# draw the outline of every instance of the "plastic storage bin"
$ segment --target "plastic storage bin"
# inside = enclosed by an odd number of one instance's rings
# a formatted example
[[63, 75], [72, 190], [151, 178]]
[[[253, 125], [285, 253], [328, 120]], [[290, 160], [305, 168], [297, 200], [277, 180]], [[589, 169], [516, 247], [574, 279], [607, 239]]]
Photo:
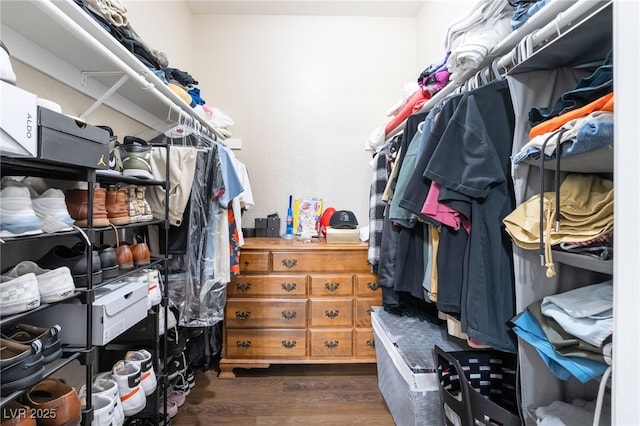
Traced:
[[446, 426], [480, 425], [493, 426], [497, 425], [508, 426], [519, 426], [523, 423], [520, 418], [516, 393], [517, 361], [515, 354], [491, 350], [476, 350], [447, 352], [436, 345], [433, 350], [434, 360], [437, 366], [437, 371], [440, 393], [440, 403]]
[[432, 353], [435, 344], [453, 351], [469, 348], [460, 340], [448, 336], [445, 327], [411, 317], [403, 317], [386, 312], [380, 307], [373, 307], [372, 322], [374, 333], [378, 379], [378, 386], [393, 417], [395, 424], [401, 426], [439, 426], [443, 424], [439, 401], [438, 379]]

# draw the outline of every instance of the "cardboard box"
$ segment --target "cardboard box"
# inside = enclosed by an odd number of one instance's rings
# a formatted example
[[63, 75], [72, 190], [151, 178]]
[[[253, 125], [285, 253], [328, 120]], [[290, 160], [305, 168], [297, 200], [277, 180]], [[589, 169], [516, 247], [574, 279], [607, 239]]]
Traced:
[[[100, 346], [107, 344], [116, 337], [146, 317], [147, 311], [148, 283], [139, 281], [132, 281], [128, 282], [117, 282], [99, 287], [95, 292], [95, 299], [92, 309], [92, 344]], [[61, 303], [53, 305], [42, 311], [36, 313], [29, 317], [30, 323], [44, 327], [51, 327], [54, 323], [61, 326], [60, 338], [61, 343], [76, 346], [84, 346], [86, 335], [86, 306], [80, 303], [79, 299], [71, 299], [66, 303]]]
[[3, 81], [0, 82], [0, 154], [11, 157], [37, 157], [38, 153], [37, 101], [36, 95], [19, 88]]
[[326, 227], [326, 240], [327, 244], [358, 244], [360, 241], [360, 233], [359, 229], [337, 229], [330, 227]]
[[407, 317], [386, 313], [382, 307], [374, 307], [371, 315], [375, 346], [379, 388], [392, 415], [396, 424], [408, 426], [444, 426], [443, 411], [440, 407], [440, 394], [435, 361], [433, 357], [433, 348], [435, 344], [448, 351], [464, 350], [466, 345], [460, 340], [447, 335], [446, 328], [414, 317]]
[[77, 165], [97, 169], [107, 169], [109, 160], [109, 132], [101, 128], [83, 122], [70, 117], [42, 107], [38, 107], [38, 157], [44, 159], [60, 163]]

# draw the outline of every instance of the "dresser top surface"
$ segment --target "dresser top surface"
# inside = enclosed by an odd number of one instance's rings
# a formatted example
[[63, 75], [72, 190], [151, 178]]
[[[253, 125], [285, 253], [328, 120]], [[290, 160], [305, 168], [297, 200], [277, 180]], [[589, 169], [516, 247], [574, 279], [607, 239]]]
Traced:
[[259, 250], [288, 251], [292, 250], [299, 251], [329, 250], [350, 251], [356, 251], [367, 250], [368, 246], [368, 242], [362, 242], [358, 244], [327, 244], [324, 238], [300, 240], [294, 239], [276, 238], [257, 237], [253, 238], [245, 238], [245, 243], [240, 250]]

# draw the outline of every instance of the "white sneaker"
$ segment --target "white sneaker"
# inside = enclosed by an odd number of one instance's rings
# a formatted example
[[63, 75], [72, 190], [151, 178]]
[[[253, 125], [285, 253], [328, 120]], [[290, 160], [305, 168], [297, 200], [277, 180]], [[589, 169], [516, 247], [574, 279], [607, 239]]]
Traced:
[[143, 410], [146, 405], [146, 397], [141, 385], [141, 372], [139, 367], [134, 363], [121, 360], [114, 365], [112, 371], [112, 378], [117, 382], [121, 402], [125, 416], [131, 416]]
[[51, 270], [40, 268], [35, 262], [29, 261], [22, 261], [13, 268], [4, 274], [5, 277], [12, 277], [16, 278], [29, 273], [35, 273], [39, 290], [41, 303], [52, 303], [67, 299], [73, 296], [75, 291], [75, 287], [70, 269], [64, 266]]
[[41, 234], [43, 223], [36, 214], [33, 208], [30, 191], [25, 187], [8, 186], [0, 191], [0, 237], [14, 237]]
[[28, 273], [17, 277], [10, 277], [0, 276], [0, 315], [3, 316], [25, 312], [36, 308], [40, 306], [40, 294], [35, 273]]
[[146, 272], [149, 289], [148, 300], [148, 310], [153, 306], [160, 304], [162, 297], [162, 292], [160, 284], [160, 272], [156, 269], [146, 269], [142, 272]]
[[72, 230], [73, 220], [69, 214], [65, 199], [64, 193], [61, 189], [51, 188], [46, 188], [40, 195], [34, 185], [38, 185], [38, 181], [24, 179], [20, 180], [18, 177], [7, 176], [2, 179], [2, 183], [3, 187], [19, 187], [26, 188], [29, 192], [33, 209], [36, 214], [42, 221], [42, 230], [47, 233], [63, 232]]
[[139, 368], [141, 373], [141, 384], [146, 396], [148, 396], [154, 392], [157, 386], [157, 381], [154, 369], [151, 354], [146, 350], [142, 349], [137, 351], [130, 351], [126, 353], [124, 359], [129, 362], [136, 364]]
[[[93, 419], [90, 426], [110, 426], [114, 425], [114, 417], [115, 409], [113, 397], [92, 393], [91, 399], [93, 412]], [[81, 403], [82, 408], [86, 408], [86, 387], [84, 384], [80, 389], [78, 393]]]
[[43, 222], [43, 231], [49, 233], [68, 231], [72, 230], [73, 220], [70, 216], [66, 205], [64, 191], [54, 188], [49, 188], [42, 194], [32, 199], [33, 209], [38, 216]]
[[165, 321], [164, 314], [165, 308], [161, 306], [158, 310], [158, 328], [160, 336], [164, 335], [165, 331], [177, 326], [177, 320], [172, 310], [168, 308], [168, 320], [165, 327]]
[[113, 401], [114, 412], [113, 415], [113, 426], [123, 426], [125, 421], [125, 416], [120, 397], [117, 383], [112, 379], [108, 379], [96, 379], [93, 384], [92, 391], [92, 395], [108, 397]]

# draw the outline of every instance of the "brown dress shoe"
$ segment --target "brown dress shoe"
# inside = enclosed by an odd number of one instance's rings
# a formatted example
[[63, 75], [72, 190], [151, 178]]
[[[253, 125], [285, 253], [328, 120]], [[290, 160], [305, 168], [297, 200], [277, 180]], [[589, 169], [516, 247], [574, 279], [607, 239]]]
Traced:
[[82, 419], [81, 412], [81, 403], [78, 395], [74, 389], [61, 380], [51, 378], [47, 378], [34, 385], [27, 393], [24, 399], [25, 403], [35, 411], [37, 419], [38, 426], [75, 426], [80, 425]]
[[[88, 227], [88, 222], [87, 218], [88, 210], [88, 205], [87, 201], [88, 191], [83, 189], [71, 189], [66, 191], [65, 200], [69, 214], [75, 220], [74, 225], [81, 227]], [[92, 227], [101, 227], [108, 226], [110, 222], [107, 215], [106, 204], [106, 188], [95, 188], [93, 198]]]
[[127, 196], [125, 188], [117, 187], [114, 185], [110, 185], [106, 194], [106, 208], [109, 222], [115, 225], [123, 225], [131, 223], [131, 219], [127, 208], [126, 201]]
[[131, 251], [133, 255], [133, 259], [135, 266], [142, 266], [150, 264], [151, 255], [150, 257], [150, 251], [146, 243], [142, 242], [131, 246]]
[[13, 399], [5, 406], [1, 410], [1, 420], [0, 426], [37, 426], [36, 419], [32, 416], [31, 408], [21, 404]]
[[116, 241], [116, 246], [115, 244], [114, 249], [116, 256], [118, 265], [120, 270], [128, 270], [134, 268], [134, 260], [132, 252], [130, 247], [126, 244], [121, 245], [119, 239], [118, 231], [116, 227], [112, 224], [111, 226], [114, 230]]

